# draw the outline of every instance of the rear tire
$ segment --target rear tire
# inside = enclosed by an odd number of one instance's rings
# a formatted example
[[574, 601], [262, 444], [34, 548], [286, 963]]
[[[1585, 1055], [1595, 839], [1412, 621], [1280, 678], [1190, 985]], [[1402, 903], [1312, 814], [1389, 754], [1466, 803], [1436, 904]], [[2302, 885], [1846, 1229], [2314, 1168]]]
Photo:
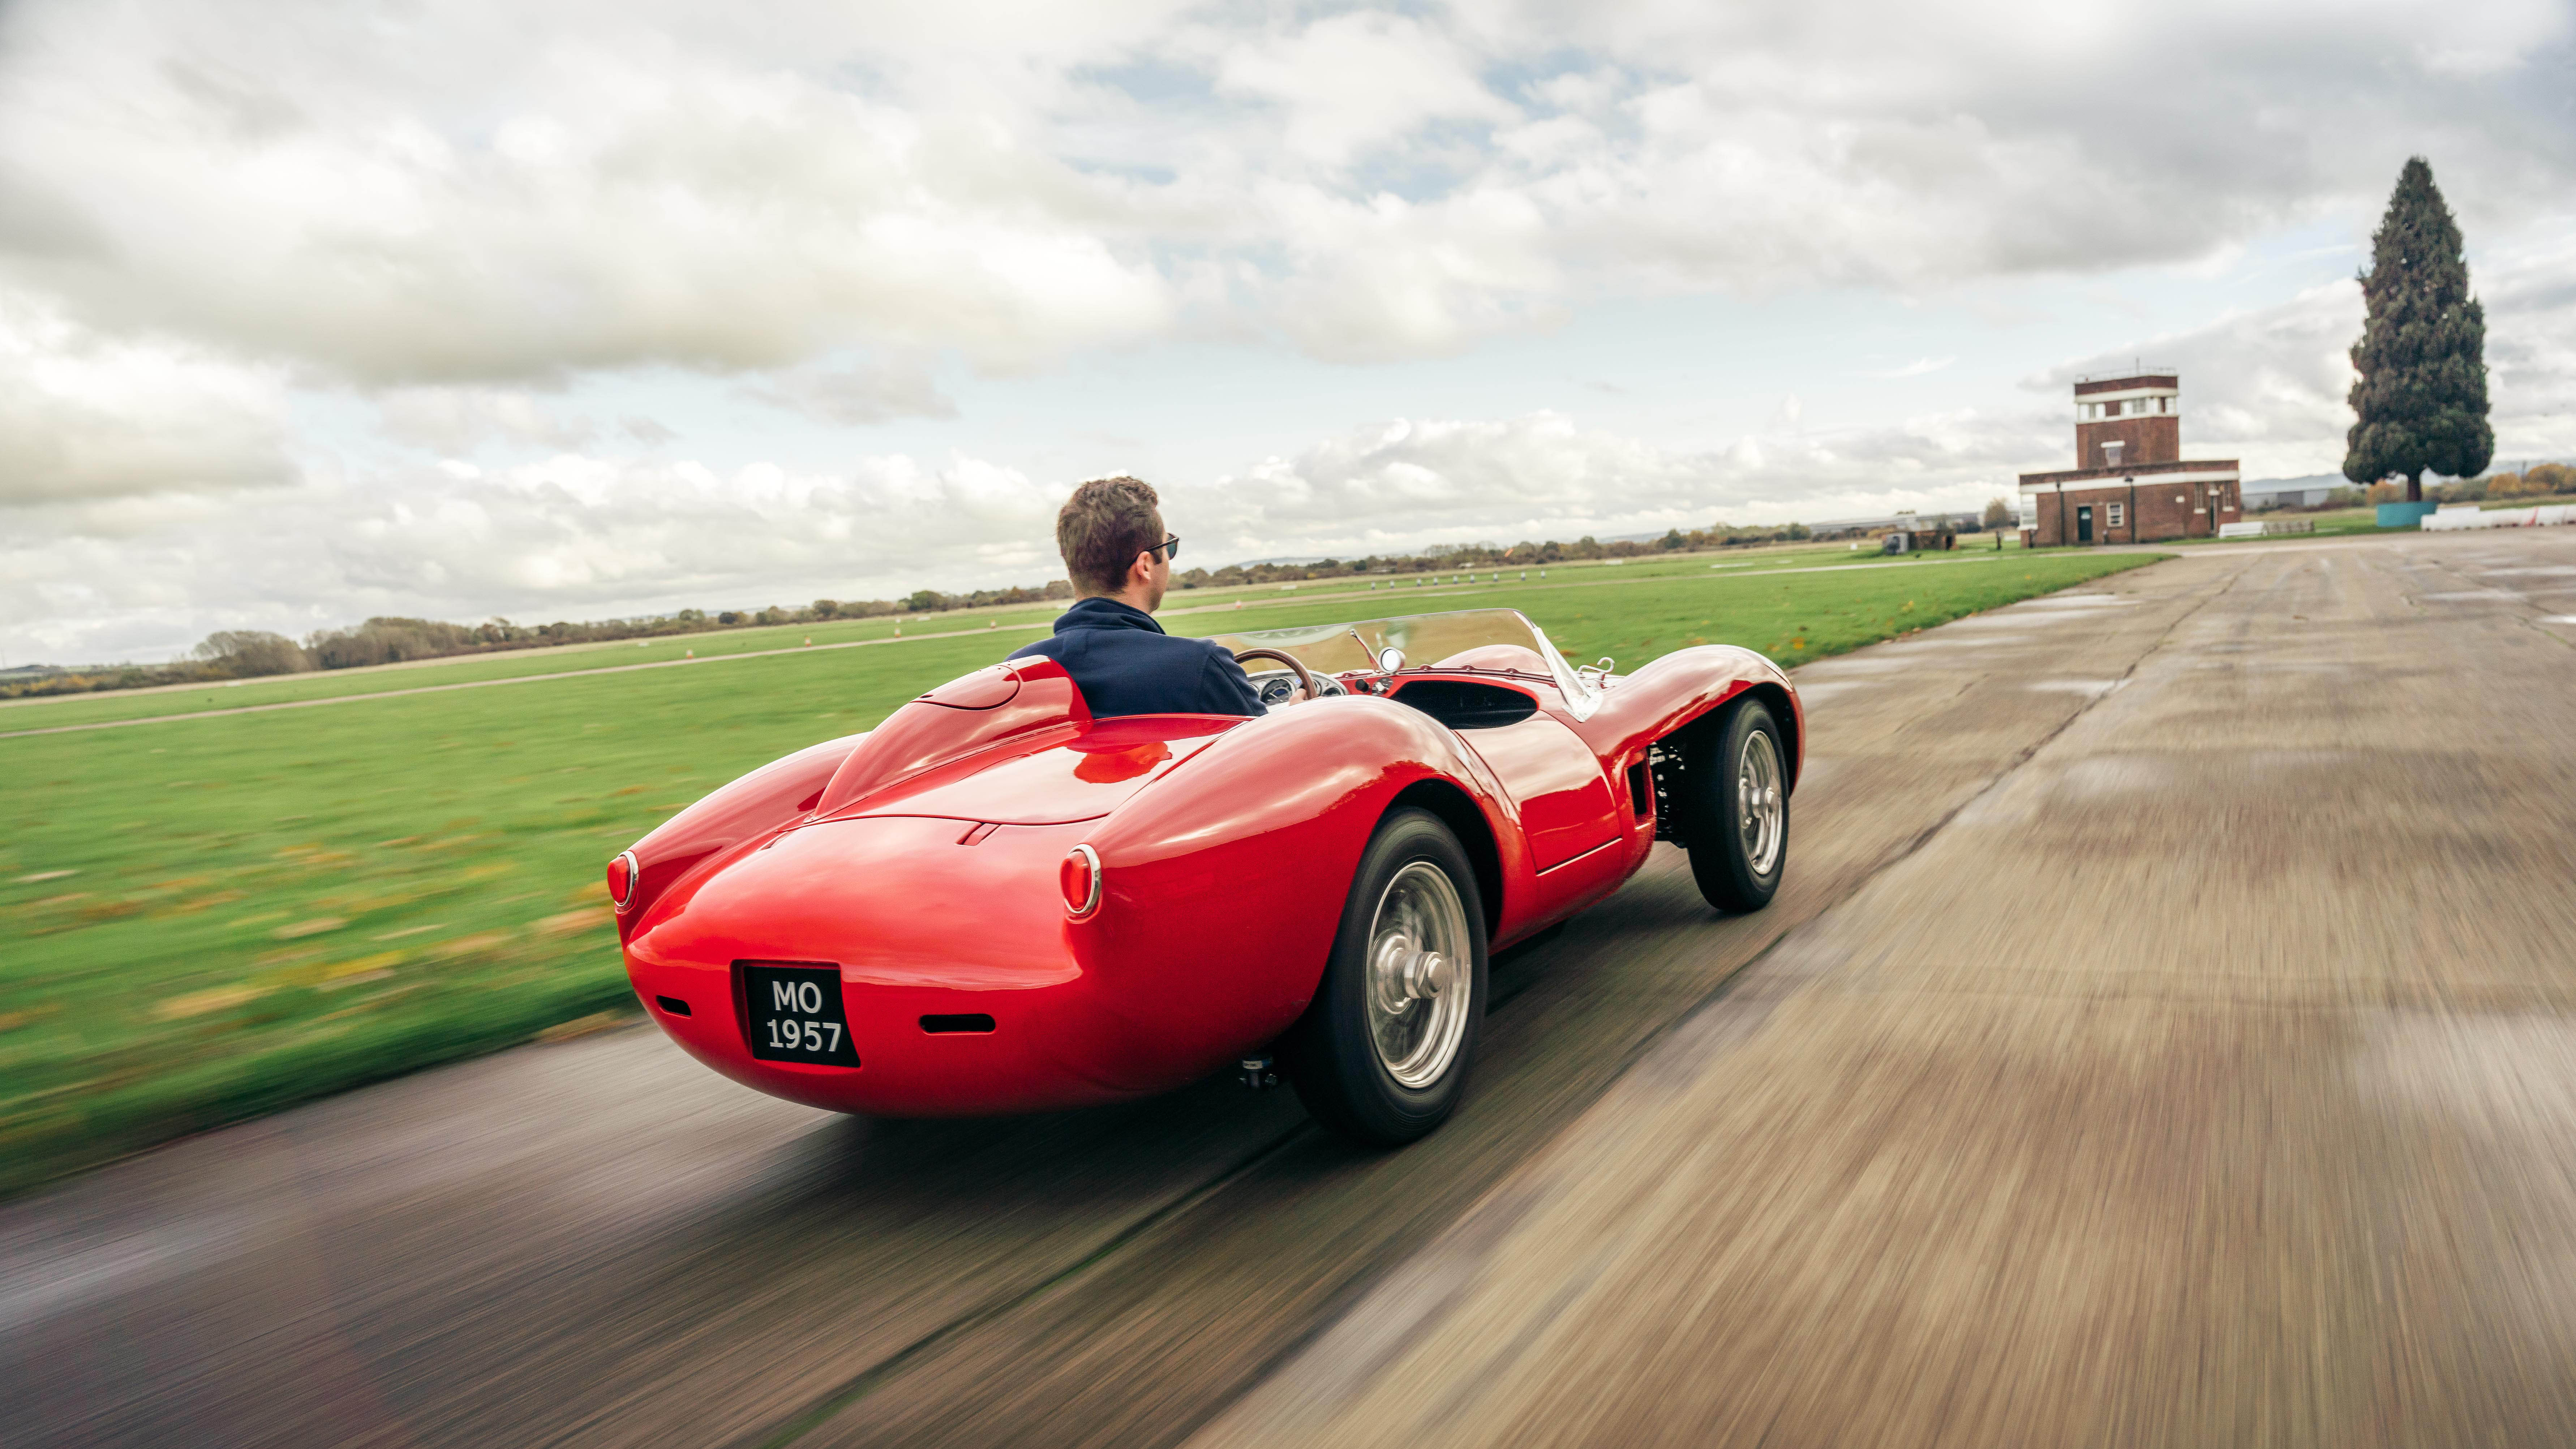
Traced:
[[1776, 893], [1785, 872], [1789, 821], [1786, 758], [1777, 721], [1762, 700], [1747, 698], [1734, 706], [1690, 748], [1685, 838], [1694, 879], [1707, 902], [1721, 911], [1740, 913], [1764, 909]]
[[1388, 1148], [1414, 1141], [1441, 1125], [1463, 1095], [1489, 990], [1484, 916], [1471, 863], [1446, 825], [1428, 812], [1408, 808], [1389, 815], [1364, 850], [1328, 965], [1307, 1009], [1281, 1044], [1282, 1065], [1311, 1114], [1328, 1129], [1363, 1143]]

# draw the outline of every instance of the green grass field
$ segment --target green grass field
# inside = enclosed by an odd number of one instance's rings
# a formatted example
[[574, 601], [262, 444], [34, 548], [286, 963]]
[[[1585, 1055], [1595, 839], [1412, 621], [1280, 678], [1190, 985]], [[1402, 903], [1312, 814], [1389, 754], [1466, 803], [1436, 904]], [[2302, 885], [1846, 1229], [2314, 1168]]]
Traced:
[[[734, 629], [674, 638], [449, 658], [395, 667], [269, 677], [176, 689], [25, 699], [0, 703], [0, 737], [18, 731], [453, 686], [458, 684], [679, 664], [686, 658], [719, 659], [760, 652], [895, 643], [900, 628], [907, 646], [929, 636], [982, 631], [996, 636], [1016, 630], [1024, 641], [1045, 629], [1060, 606], [1047, 604], [912, 617]], [[1756, 549], [1502, 571], [1505, 584], [1548, 589], [1634, 583], [1638, 580], [1842, 566], [1879, 561], [1838, 544]], [[1374, 599], [1431, 597], [1452, 574], [1396, 582], [1337, 579], [1278, 586], [1176, 591], [1164, 610], [1179, 628], [1202, 612], [1243, 605], [1246, 610], [1296, 608], [1318, 598]], [[1937, 558], [1987, 557], [1992, 550], [1977, 547]]]
[[[0, 1191], [13, 1191], [173, 1136], [626, 1011], [630, 1003], [599, 881], [606, 859], [686, 803], [753, 766], [811, 742], [864, 729], [920, 690], [988, 662], [1031, 635], [1024, 629], [808, 653], [802, 628], [700, 636], [678, 648], [796, 648], [791, 654], [0, 740], [0, 769], [14, 786], [0, 806]], [[1868, 568], [1840, 548], [1551, 571], [1545, 583], [1244, 592], [1170, 619], [1175, 631], [1208, 633], [1458, 607], [1522, 607], [1578, 660], [1615, 654], [1625, 667], [1700, 640], [1748, 644], [1792, 664], [2151, 561], [2152, 555], [1956, 553]], [[209, 707], [192, 693], [86, 700], [0, 712], [0, 728], [18, 728]], [[363, 676], [372, 687], [420, 688], [619, 649], [467, 661]], [[306, 677], [270, 687], [328, 688], [351, 680]]]

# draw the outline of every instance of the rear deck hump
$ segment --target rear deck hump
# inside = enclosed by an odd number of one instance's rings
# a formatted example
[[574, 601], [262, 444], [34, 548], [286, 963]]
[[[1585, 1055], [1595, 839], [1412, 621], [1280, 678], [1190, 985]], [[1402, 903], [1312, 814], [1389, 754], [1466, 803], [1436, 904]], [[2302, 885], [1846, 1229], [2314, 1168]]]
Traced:
[[1088, 706], [1062, 666], [1050, 659], [1033, 658], [993, 666], [936, 689], [897, 710], [852, 752], [827, 785], [816, 808], [820, 814], [837, 814], [900, 782], [999, 745], [1014, 742], [1035, 743], [1031, 737], [1054, 730], [1070, 736], [1090, 723]]

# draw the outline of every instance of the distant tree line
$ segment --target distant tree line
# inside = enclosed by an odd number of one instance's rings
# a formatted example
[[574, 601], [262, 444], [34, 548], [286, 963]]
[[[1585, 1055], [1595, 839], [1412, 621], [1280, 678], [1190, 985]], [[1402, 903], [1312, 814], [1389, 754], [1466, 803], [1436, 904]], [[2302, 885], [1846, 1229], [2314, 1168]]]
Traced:
[[[472, 625], [383, 615], [346, 628], [318, 630], [300, 642], [265, 631], [221, 631], [209, 636], [184, 659], [160, 666], [128, 665], [18, 673], [24, 677], [0, 681], [0, 698], [205, 683], [323, 670], [365, 667], [504, 650], [667, 637], [731, 628], [804, 624], [831, 620], [920, 615], [1071, 599], [1071, 583], [1058, 579], [1042, 586], [979, 590], [956, 594], [924, 589], [899, 600], [814, 600], [810, 605], [717, 610], [684, 609], [668, 615], [526, 625], [499, 618]], [[1720, 522], [1698, 530], [1673, 529], [1657, 539], [1601, 542], [1588, 535], [1577, 540], [1442, 546], [1415, 554], [1191, 569], [1174, 580], [1182, 590], [1498, 567], [1542, 567], [1552, 563], [1634, 557], [1805, 540], [1815, 535], [1803, 524], [1739, 528]]]
[[[2541, 463], [2520, 472], [2501, 472], [2482, 477], [2455, 479], [2418, 490], [2428, 499], [2446, 503], [2530, 500], [2576, 495], [2576, 467], [2558, 463]], [[2383, 481], [2364, 488], [2340, 488], [2330, 491], [2321, 502], [2291, 511], [2319, 512], [2408, 500], [2409, 486], [2402, 481]]]
[[2540, 498], [2576, 494], [2576, 467], [2555, 463], [2542, 463], [2521, 472], [2500, 472], [2481, 478], [2462, 479], [2436, 486], [2434, 492], [2442, 502], [2497, 501]]

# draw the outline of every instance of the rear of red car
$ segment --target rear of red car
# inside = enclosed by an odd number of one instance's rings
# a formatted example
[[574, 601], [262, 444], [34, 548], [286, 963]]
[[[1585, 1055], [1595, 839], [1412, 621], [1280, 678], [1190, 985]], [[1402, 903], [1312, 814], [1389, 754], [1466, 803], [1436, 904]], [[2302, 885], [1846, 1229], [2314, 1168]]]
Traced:
[[1150, 1075], [1120, 1074], [1114, 1064], [1151, 1061], [1150, 1043], [1132, 1040], [1136, 1026], [1103, 1005], [1073, 939], [1078, 927], [1061, 894], [1060, 863], [1082, 843], [1086, 823], [1002, 825], [924, 814], [817, 821], [784, 831], [657, 901], [625, 946], [630, 977], [671, 1038], [708, 1066], [760, 1090], [823, 1108], [899, 1115], [1018, 1111], [1107, 1100], [1166, 1085]]
[[873, 735], [781, 762], [702, 801], [639, 843], [625, 869], [634, 883], [620, 916], [628, 970], [640, 996], [673, 1040], [711, 1068], [768, 1093], [831, 1109], [893, 1115], [983, 1114], [1061, 1108], [1162, 1091], [1208, 1074], [1287, 1027], [1313, 991], [1359, 851], [1384, 802], [1408, 777], [1386, 764], [1418, 744], [1423, 725], [1408, 711], [1376, 707], [1365, 720], [1310, 707], [1261, 720], [1174, 714], [1090, 722], [1057, 665], [1039, 659], [964, 679], [901, 710]]

